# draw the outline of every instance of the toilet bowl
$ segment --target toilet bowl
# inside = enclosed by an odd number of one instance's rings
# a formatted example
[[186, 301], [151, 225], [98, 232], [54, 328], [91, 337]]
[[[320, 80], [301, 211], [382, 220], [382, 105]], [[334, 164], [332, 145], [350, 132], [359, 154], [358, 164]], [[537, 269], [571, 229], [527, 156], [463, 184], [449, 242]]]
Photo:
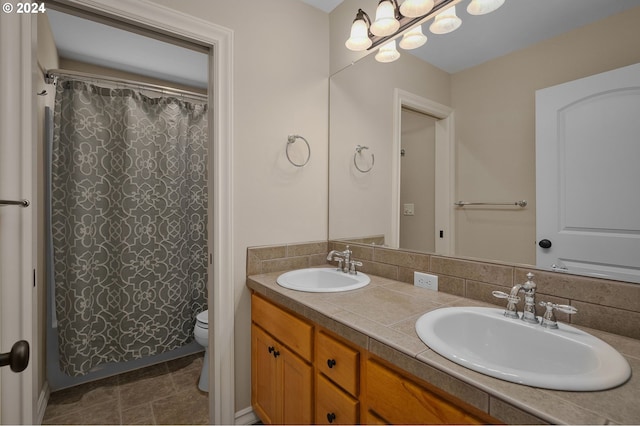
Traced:
[[194, 334], [196, 342], [205, 348], [205, 355], [203, 361], [203, 365], [198, 385], [199, 389], [207, 393], [209, 389], [208, 370], [208, 339], [208, 310], [205, 310], [197, 315], [196, 320], [196, 324], [194, 328]]

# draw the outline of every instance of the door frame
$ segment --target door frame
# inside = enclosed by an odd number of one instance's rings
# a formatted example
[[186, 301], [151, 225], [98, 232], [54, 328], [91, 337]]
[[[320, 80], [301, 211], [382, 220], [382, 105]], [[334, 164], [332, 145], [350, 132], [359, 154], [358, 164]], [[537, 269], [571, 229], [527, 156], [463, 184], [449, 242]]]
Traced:
[[394, 89], [393, 110], [392, 168], [391, 173], [392, 181], [391, 226], [389, 246], [399, 247], [401, 202], [400, 198], [401, 174], [401, 135], [402, 131], [401, 114], [403, 106], [436, 118], [436, 164], [435, 213], [436, 229], [443, 231], [443, 238], [436, 237], [435, 253], [448, 256], [454, 252], [454, 221], [452, 205], [455, 178], [454, 171], [455, 148], [454, 127], [454, 109], [401, 89]]
[[[209, 381], [210, 385], [209, 400], [210, 422], [216, 424], [235, 424], [234, 355], [234, 332], [233, 247], [232, 152], [233, 130], [233, 31], [210, 22], [146, 0], [60, 0], [61, 4], [139, 26], [153, 29], [169, 36], [196, 42], [209, 48], [209, 121], [213, 130], [209, 132], [209, 163], [208, 202], [208, 229], [209, 275], [208, 283], [210, 336], [209, 341]], [[32, 80], [31, 67], [26, 67], [27, 72], [20, 73], [12, 82], [2, 81], [3, 86], [19, 81], [25, 103], [31, 104], [36, 91]], [[35, 106], [9, 111], [7, 122], [35, 124], [32, 112]], [[16, 46], [26, 46], [25, 51], [30, 53], [31, 61], [35, 60], [36, 45], [24, 29], [18, 40], [10, 40]], [[25, 155], [31, 159], [37, 132], [33, 132], [27, 140], [32, 140]], [[23, 181], [31, 183], [33, 170], [30, 165], [28, 172], [23, 172]], [[35, 27], [35, 15], [23, 15], [23, 21], [29, 21], [29, 26]], [[33, 402], [25, 400], [22, 411], [31, 413]], [[22, 304], [30, 314], [32, 309], [30, 300], [25, 297]], [[29, 232], [28, 244], [30, 248], [35, 245]], [[7, 53], [3, 44], [1, 53], [3, 62]], [[10, 423], [33, 423], [26, 416], [24, 421]], [[31, 261], [27, 272], [31, 275]]]
[[8, 352], [17, 340], [26, 340], [31, 346], [29, 365], [25, 371], [15, 375], [9, 368], [0, 369], [0, 424], [29, 424], [34, 422], [34, 382], [36, 378], [33, 352], [36, 324], [32, 319], [35, 293], [33, 287], [34, 249], [34, 196], [35, 192], [33, 175], [35, 158], [34, 143], [37, 136], [37, 127], [34, 119], [36, 109], [33, 67], [36, 62], [34, 43], [36, 32], [35, 21], [30, 14], [20, 15], [3, 12], [0, 16], [0, 62], [2, 66], [0, 78], [0, 175], [0, 198], [12, 200], [26, 199], [32, 203], [29, 207], [7, 206], [0, 207], [0, 351]]

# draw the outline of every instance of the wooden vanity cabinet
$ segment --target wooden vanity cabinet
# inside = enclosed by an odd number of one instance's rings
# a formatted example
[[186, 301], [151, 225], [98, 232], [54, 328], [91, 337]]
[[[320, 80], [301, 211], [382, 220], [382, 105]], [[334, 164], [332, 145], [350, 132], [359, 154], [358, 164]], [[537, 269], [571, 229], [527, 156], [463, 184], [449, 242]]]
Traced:
[[385, 362], [374, 357], [369, 357], [364, 366], [364, 385], [363, 394], [367, 396], [363, 417], [367, 423], [376, 424], [382, 423], [391, 424], [470, 424], [501, 423], [481, 411], [461, 401], [454, 402], [454, 398], [434, 389], [433, 387]]
[[325, 330], [319, 329], [316, 332], [316, 355], [315, 359], [316, 373], [316, 381], [315, 414], [316, 424], [359, 424], [359, 410], [360, 354], [360, 350], [338, 337], [331, 334]]
[[254, 293], [252, 297], [252, 406], [264, 424], [465, 424], [500, 423], [489, 415], [413, 376], [325, 329], [279, 307]]
[[311, 424], [313, 420], [313, 369], [311, 362], [313, 326], [257, 296], [252, 296], [252, 369], [251, 373], [252, 389], [252, 406], [265, 424]]

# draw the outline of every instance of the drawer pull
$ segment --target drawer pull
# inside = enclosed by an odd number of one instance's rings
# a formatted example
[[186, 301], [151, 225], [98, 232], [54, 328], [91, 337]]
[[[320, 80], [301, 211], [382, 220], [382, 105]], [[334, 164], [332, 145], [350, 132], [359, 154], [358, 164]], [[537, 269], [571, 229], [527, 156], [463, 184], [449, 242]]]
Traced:
[[336, 363], [335, 359], [328, 359], [327, 362], [327, 364], [329, 368], [333, 368], [336, 364]]
[[336, 417], [335, 413], [327, 413], [327, 419], [329, 423], [333, 423], [333, 422], [336, 418]]

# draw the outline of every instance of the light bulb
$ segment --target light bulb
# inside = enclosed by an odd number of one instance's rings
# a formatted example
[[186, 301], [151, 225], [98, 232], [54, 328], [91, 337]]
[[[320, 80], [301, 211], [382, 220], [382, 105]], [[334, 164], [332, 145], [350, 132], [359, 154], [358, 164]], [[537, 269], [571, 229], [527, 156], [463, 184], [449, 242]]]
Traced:
[[396, 50], [396, 44], [395, 40], [393, 40], [381, 46], [378, 52], [375, 56], [375, 58], [378, 62], [387, 63], [392, 62], [396, 60], [400, 57], [400, 53]]
[[382, 0], [379, 4], [376, 13], [376, 19], [372, 24], [370, 29], [373, 34], [379, 36], [386, 36], [394, 34], [399, 29], [400, 25], [399, 21], [395, 18], [395, 8], [393, 4], [390, 0]]
[[351, 31], [349, 39], [345, 42], [345, 46], [349, 49], [355, 51], [362, 51], [367, 49], [371, 46], [372, 42], [368, 35], [368, 29], [367, 24], [364, 19], [357, 19], [352, 23]]
[[427, 42], [427, 37], [423, 34], [421, 25], [419, 25], [404, 34], [402, 39], [399, 43], [399, 45], [402, 49], [409, 50], [417, 48], [423, 45]]
[[490, 13], [494, 11], [503, 5], [505, 0], [472, 0], [467, 8], [467, 12], [472, 15], [482, 15]]
[[403, 16], [408, 17], [419, 17], [427, 14], [434, 6], [434, 0], [405, 0], [400, 7], [400, 11]]
[[436, 15], [434, 21], [429, 28], [432, 33], [437, 34], [445, 34], [453, 31], [460, 27], [461, 23], [461, 19], [456, 16], [456, 7], [455, 5], [451, 7]]

